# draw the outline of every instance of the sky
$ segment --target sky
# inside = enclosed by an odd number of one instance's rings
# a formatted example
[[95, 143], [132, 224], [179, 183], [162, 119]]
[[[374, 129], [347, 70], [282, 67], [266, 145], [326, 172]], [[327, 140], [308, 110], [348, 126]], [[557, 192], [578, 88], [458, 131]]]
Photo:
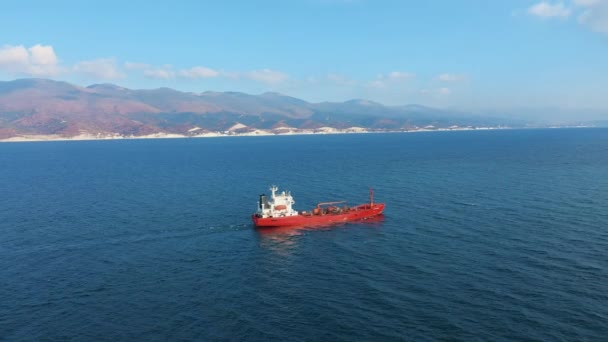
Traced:
[[237, 91], [255, 94], [272, 91], [314, 102], [366, 99], [389, 105], [420, 104], [446, 108], [482, 109], [529, 108], [587, 109], [608, 111], [608, 0], [564, 0], [560, 1], [516, 0], [428, 0], [422, 1], [344, 0], [208, 1], [166, 0], [130, 1], [1, 0], [0, 9], [0, 81], [36, 76], [79, 84], [112, 83], [131, 88], [168, 87], [183, 91]]

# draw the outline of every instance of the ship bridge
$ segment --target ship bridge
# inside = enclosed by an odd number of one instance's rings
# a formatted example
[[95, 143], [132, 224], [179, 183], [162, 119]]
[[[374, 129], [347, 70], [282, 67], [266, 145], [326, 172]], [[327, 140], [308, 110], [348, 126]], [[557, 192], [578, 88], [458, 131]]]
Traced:
[[258, 205], [257, 216], [265, 218], [270, 217], [278, 217], [295, 216], [299, 213], [292, 207], [295, 202], [289, 191], [283, 191], [278, 194], [278, 187], [274, 185], [270, 187], [271, 195], [270, 199], [267, 198], [265, 194], [260, 195], [260, 199]]

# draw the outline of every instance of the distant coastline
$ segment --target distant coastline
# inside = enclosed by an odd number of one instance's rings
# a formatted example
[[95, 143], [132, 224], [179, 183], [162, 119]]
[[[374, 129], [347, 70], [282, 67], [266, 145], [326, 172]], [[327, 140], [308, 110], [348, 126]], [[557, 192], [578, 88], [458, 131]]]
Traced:
[[592, 128], [595, 126], [559, 126], [537, 127], [461, 127], [439, 128], [430, 127], [404, 130], [379, 130], [367, 129], [359, 127], [353, 127], [345, 129], [339, 129], [328, 127], [323, 127], [316, 129], [275, 129], [271, 130], [257, 129], [244, 132], [227, 131], [221, 132], [207, 132], [189, 135], [162, 132], [140, 136], [102, 133], [95, 134], [91, 133], [84, 133], [74, 136], [69, 137], [51, 134], [47, 135], [31, 134], [33, 135], [21, 135], [4, 139], [0, 139], [0, 142], [32, 142], [55, 141], [82, 141], [105, 140], [124, 140], [147, 139], [176, 139], [199, 138], [243, 137], [248, 136], [279, 136], [302, 135], [356, 134], [401, 133], [436, 132], [459, 131], [483, 131], [496, 130], [554, 128]]
[[[526, 111], [519, 113], [485, 114], [413, 104], [390, 106], [363, 99], [355, 99], [339, 102], [310, 102], [279, 93], [268, 92], [257, 95], [237, 92], [183, 92], [169, 88], [147, 89], [130, 89], [111, 84], [94, 84], [86, 87], [50, 79], [18, 79], [11, 81], [0, 81], [0, 142], [141, 139], [225, 137], [230, 136], [264, 136], [411, 132], [537, 128], [549, 128], [552, 124], [561, 127], [581, 125], [595, 126], [608, 124], [603, 120], [549, 121], [524, 119]], [[564, 115], [556, 112], [557, 118]]]

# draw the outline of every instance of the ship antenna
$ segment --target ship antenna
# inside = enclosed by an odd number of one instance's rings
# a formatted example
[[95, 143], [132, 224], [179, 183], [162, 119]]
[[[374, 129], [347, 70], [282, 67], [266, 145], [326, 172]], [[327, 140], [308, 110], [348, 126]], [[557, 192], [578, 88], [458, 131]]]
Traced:
[[370, 189], [370, 207], [373, 207], [373, 190], [371, 186]]

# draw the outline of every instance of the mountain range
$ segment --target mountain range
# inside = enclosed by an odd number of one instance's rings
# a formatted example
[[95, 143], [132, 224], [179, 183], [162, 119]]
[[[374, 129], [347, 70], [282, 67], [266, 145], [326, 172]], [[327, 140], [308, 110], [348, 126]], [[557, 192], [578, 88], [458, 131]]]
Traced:
[[206, 132], [245, 131], [257, 129], [270, 130], [288, 127], [296, 129], [317, 129], [321, 127], [340, 129], [355, 127], [371, 130], [414, 130], [422, 127], [433, 128], [495, 126], [524, 126], [525, 121], [475, 115], [471, 113], [439, 109], [419, 105], [387, 106], [375, 102], [357, 99], [344, 102], [332, 102], [312, 103], [282, 94], [270, 92], [254, 95], [237, 92], [183, 92], [168, 88], [142, 90], [130, 89], [111, 84], [96, 84], [84, 87], [64, 82], [47, 79], [19, 79], [0, 82], [0, 139], [29, 135], [50, 135], [69, 137], [85, 134], [112, 134], [122, 136], [142, 136], [159, 133], [193, 135]]

